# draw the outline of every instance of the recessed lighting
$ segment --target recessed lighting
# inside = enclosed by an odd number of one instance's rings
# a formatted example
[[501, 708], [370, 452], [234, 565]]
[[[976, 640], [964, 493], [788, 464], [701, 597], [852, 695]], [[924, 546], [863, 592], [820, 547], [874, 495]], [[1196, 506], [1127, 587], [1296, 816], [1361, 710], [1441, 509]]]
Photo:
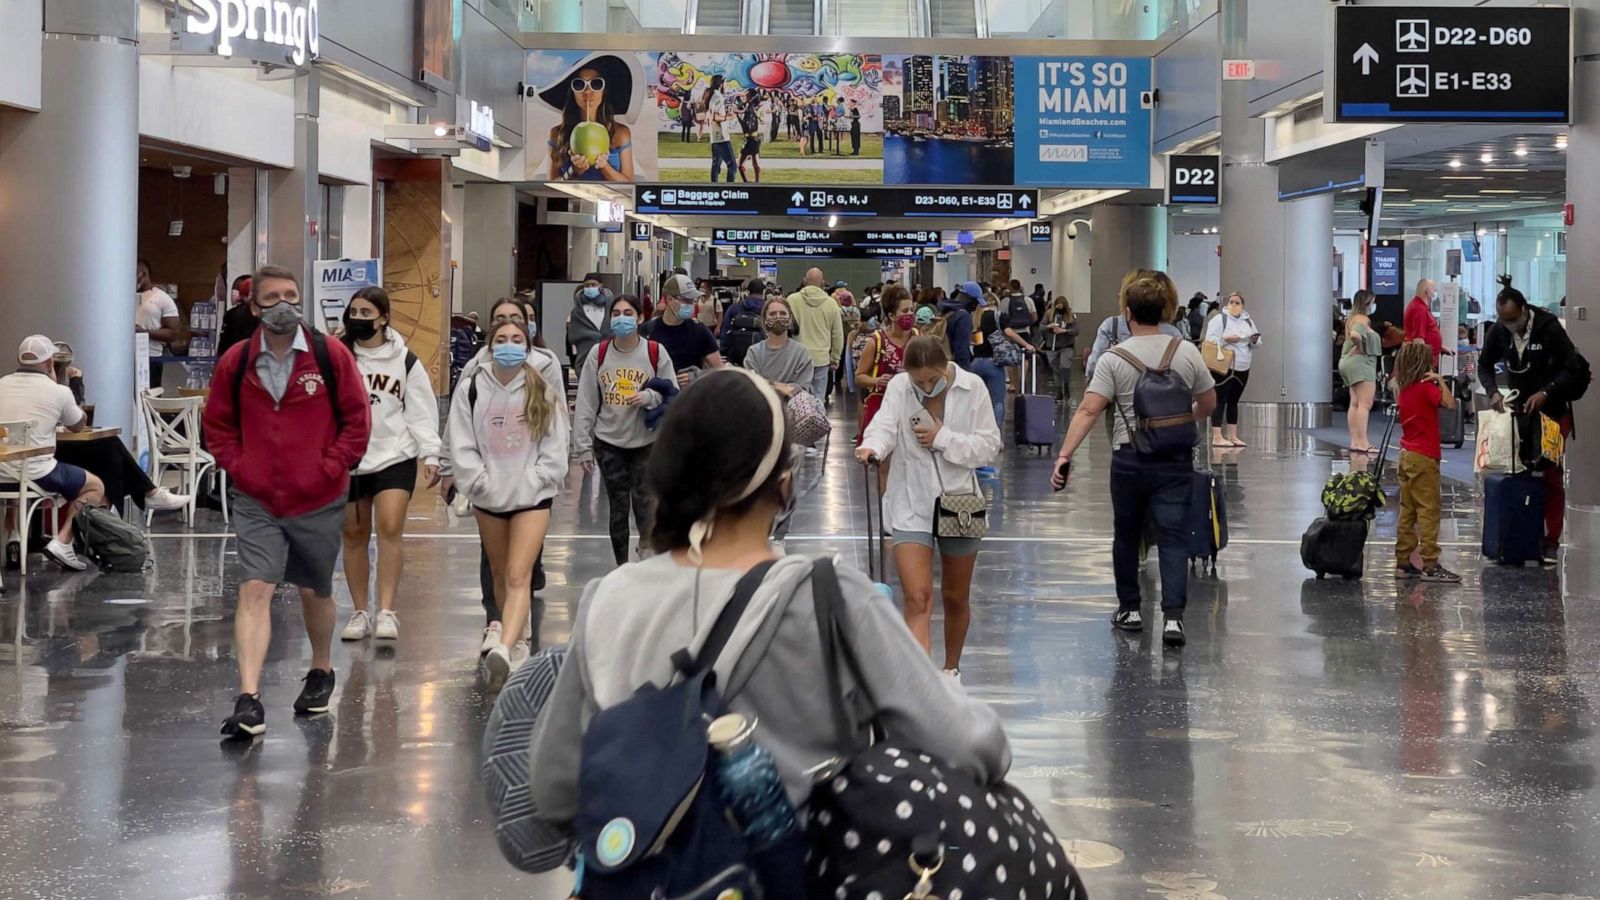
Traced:
[[1476, 234], [1480, 237], [1486, 236], [1488, 232], [1487, 229], [1479, 228]]
[[1514, 151], [1514, 155], [1518, 157], [1526, 157], [1529, 151], [1524, 147], [1519, 147]]
[[446, 126], [441, 124], [436, 126], [434, 129], [434, 135], [437, 137], [443, 137], [447, 135], [449, 130]]
[[1453, 159], [1448, 162], [1448, 166], [1453, 169], [1458, 169], [1462, 167], [1462, 162], [1458, 159]]
[[838, 218], [835, 214], [829, 218], [828, 224], [831, 229], [837, 227], [838, 222]]
[[1479, 156], [1480, 163], [1488, 164], [1494, 162], [1494, 156], [1490, 153], [1485, 153]]
[[1431, 233], [1427, 235], [1427, 239], [1431, 241], [1438, 240], [1440, 236], [1436, 234], [1431, 234]]
[[1445, 180], [1460, 181], [1485, 180], [1485, 176], [1479, 175], [1472, 176], [1440, 176], [1440, 180]]
[[1482, 194], [1521, 194], [1523, 191], [1511, 189], [1483, 189], [1478, 192]]

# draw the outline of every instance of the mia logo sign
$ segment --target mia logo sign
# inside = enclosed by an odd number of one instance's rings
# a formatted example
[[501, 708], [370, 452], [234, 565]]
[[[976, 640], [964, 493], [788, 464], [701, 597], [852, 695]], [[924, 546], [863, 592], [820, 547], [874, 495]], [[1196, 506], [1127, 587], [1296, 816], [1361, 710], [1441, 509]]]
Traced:
[[[195, 0], [196, 11], [188, 13], [185, 27], [188, 34], [217, 35], [216, 54], [225, 57], [234, 56], [237, 43], [270, 45], [287, 49], [287, 60], [298, 66], [319, 56], [318, 0]], [[252, 52], [251, 56], [265, 62], [275, 61], [269, 51]]]

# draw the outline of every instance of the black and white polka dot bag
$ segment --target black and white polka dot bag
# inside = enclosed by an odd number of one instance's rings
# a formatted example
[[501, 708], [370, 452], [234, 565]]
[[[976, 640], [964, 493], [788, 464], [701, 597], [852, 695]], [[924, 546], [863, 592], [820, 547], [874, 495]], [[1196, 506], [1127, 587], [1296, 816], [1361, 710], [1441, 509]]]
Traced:
[[860, 723], [844, 701], [839, 665], [848, 666], [862, 691], [867, 688], [837, 618], [841, 599], [832, 566], [821, 559], [812, 579], [836, 728], [860, 738], [861, 750], [821, 771], [805, 808], [813, 897], [846, 900], [1017, 900], [1047, 898], [1086, 900], [1088, 892], [1037, 808], [1009, 784], [980, 785], [976, 778], [915, 749], [896, 744], [892, 736], [869, 746], [870, 723]]

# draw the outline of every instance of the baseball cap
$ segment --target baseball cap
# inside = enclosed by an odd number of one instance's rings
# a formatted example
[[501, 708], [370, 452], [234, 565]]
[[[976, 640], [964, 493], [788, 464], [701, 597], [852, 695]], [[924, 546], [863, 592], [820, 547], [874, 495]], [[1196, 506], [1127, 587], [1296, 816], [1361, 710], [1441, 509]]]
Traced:
[[70, 344], [64, 341], [54, 341], [55, 352], [53, 358], [55, 362], [69, 364], [73, 362], [75, 358], [74, 351]]
[[56, 351], [55, 343], [47, 336], [40, 334], [27, 336], [20, 344], [18, 352], [18, 361], [25, 365], [36, 365], [48, 362], [52, 362]]
[[933, 308], [926, 306], [918, 308], [915, 314], [915, 320], [918, 325], [926, 325], [932, 322], [934, 315]]
[[982, 288], [977, 282], [971, 281], [959, 284], [958, 291], [972, 298], [982, 300], [984, 293]]
[[676, 274], [666, 280], [662, 290], [662, 297], [667, 298], [676, 298], [684, 300], [697, 300], [702, 296], [702, 292], [695, 286], [693, 281], [688, 275]]

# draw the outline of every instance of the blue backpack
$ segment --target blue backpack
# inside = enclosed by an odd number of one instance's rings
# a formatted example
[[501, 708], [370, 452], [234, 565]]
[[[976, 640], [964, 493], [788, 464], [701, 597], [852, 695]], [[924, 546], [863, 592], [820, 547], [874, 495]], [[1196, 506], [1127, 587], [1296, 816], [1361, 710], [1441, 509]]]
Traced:
[[1117, 407], [1127, 425], [1135, 452], [1143, 456], [1174, 458], [1190, 453], [1198, 445], [1199, 433], [1193, 411], [1193, 388], [1171, 369], [1171, 361], [1184, 342], [1179, 338], [1173, 338], [1157, 366], [1149, 367], [1125, 347], [1119, 346], [1109, 351], [1134, 367], [1140, 375], [1134, 391], [1134, 411], [1137, 421], [1128, 423], [1126, 412]]
[[667, 688], [646, 684], [629, 699], [594, 715], [583, 738], [579, 783], [577, 883], [572, 894], [583, 900], [664, 897], [685, 900], [716, 900], [723, 897], [768, 898], [805, 897], [804, 842], [802, 834], [759, 854], [753, 852], [716, 786], [717, 755], [708, 742], [707, 725], [727, 709], [716, 689], [712, 668], [772, 562], [752, 568], [740, 581], [698, 655], [682, 649], [672, 655], [676, 677]]

